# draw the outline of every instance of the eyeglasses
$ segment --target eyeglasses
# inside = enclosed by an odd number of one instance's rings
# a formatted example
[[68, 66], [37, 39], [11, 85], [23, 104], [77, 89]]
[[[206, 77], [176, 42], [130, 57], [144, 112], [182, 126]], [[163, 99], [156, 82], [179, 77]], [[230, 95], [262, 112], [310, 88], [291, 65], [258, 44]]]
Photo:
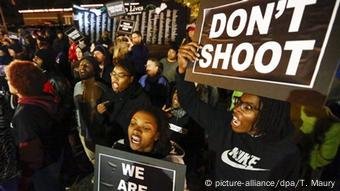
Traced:
[[261, 109], [257, 108], [249, 103], [243, 102], [242, 101], [240, 97], [234, 97], [233, 100], [233, 102], [235, 106], [235, 108], [238, 107], [240, 107], [242, 111], [249, 113], [253, 111], [261, 111], [259, 110]]
[[131, 75], [122, 73], [111, 72], [110, 75], [112, 77], [125, 78], [123, 77], [129, 76]]

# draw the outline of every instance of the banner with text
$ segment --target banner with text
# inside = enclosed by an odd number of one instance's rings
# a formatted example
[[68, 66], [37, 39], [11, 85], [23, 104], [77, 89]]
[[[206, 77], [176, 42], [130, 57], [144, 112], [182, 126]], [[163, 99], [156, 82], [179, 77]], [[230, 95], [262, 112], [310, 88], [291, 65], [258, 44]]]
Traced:
[[96, 159], [95, 174], [94, 191], [110, 191], [114, 190], [121, 191], [137, 190], [142, 191], [183, 191], [184, 187], [186, 166], [140, 155], [96, 145]]
[[[140, 31], [146, 44], [165, 45], [174, 41], [181, 42], [186, 33], [186, 25], [189, 19], [190, 13], [190, 9], [178, 3], [172, 2], [166, 2], [166, 3], [154, 0], [146, 0], [138, 2], [125, 2], [121, 1], [109, 3], [102, 7], [95, 9], [82, 8], [82, 7], [75, 5], [73, 6], [74, 18], [74, 24], [79, 30], [82, 33], [86, 36], [93, 42], [97, 41], [100, 37], [103, 31], [109, 31], [112, 35], [111, 37], [113, 40], [118, 29], [122, 32], [119, 24], [121, 20], [127, 20], [134, 23], [133, 28], [130, 28], [126, 33], [131, 33], [131, 31]], [[122, 7], [124, 4], [124, 10]]]
[[187, 79], [193, 81], [230, 89], [234, 89], [255, 94], [299, 103], [320, 105], [324, 103], [333, 79], [339, 55], [339, 29], [339, 16], [338, 9], [340, 0], [325, 0], [321, 1], [311, 0], [302, 1], [288, 0], [281, 0], [277, 1], [269, 0], [231, 1], [212, 1], [202, 0], [201, 5], [201, 11], [196, 36], [203, 47], [200, 51], [201, 58], [190, 67], [187, 73]]
[[125, 3], [125, 6], [127, 14], [120, 19], [131, 20], [136, 22], [134, 29], [140, 31], [146, 44], [154, 44], [161, 45], [168, 44], [171, 42], [181, 42], [185, 36], [186, 32], [186, 24], [188, 23], [190, 14], [190, 9], [178, 3], [172, 2], [164, 2], [152, 0], [144, 0], [144, 1], [129, 3]]
[[74, 17], [73, 15], [74, 24], [79, 30], [81, 33], [88, 37], [91, 42], [96, 42], [94, 41], [100, 40], [99, 39], [104, 31], [108, 31], [112, 34], [111, 39], [114, 39], [117, 26], [117, 19], [109, 17], [105, 6], [99, 9], [95, 9], [83, 8], [79, 6], [75, 5], [73, 5], [73, 9]]

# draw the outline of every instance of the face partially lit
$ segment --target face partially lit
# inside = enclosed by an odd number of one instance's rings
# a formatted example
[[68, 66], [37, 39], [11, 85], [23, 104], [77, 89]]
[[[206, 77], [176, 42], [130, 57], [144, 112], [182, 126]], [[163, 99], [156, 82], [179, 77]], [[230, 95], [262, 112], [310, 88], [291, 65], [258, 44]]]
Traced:
[[189, 30], [188, 33], [189, 38], [192, 40], [194, 39], [195, 31], [196, 30]]
[[78, 46], [76, 49], [76, 53], [77, 59], [78, 61], [82, 59], [83, 58], [83, 54], [80, 48]]
[[156, 63], [150, 60], [148, 60], [146, 66], [146, 72], [148, 76], [156, 76], [159, 68], [156, 64]]
[[[260, 103], [260, 99], [258, 96], [246, 93], [242, 95], [240, 99], [240, 103], [236, 105], [235, 106], [233, 110], [233, 118], [231, 122], [231, 126], [233, 131], [237, 133], [246, 133], [251, 134], [255, 133], [253, 128], [256, 122], [257, 118], [259, 114]], [[244, 106], [248, 106], [249, 107], [244, 107]], [[240, 105], [243, 104], [243, 106]]]
[[63, 33], [57, 33], [57, 35], [58, 39], [62, 39], [63, 37]]
[[173, 49], [169, 49], [167, 54], [167, 58], [170, 60], [176, 60], [177, 58], [177, 52]]
[[43, 63], [43, 61], [40, 57], [36, 56], [33, 58], [33, 62], [35, 62], [38, 67], [41, 67]]
[[131, 40], [134, 45], [140, 44], [142, 40], [142, 37], [134, 33], [133, 33], [131, 37]]
[[172, 98], [172, 107], [175, 108], [179, 108], [180, 106], [180, 104], [178, 99], [177, 90], [176, 90], [173, 95]]
[[113, 70], [110, 75], [111, 75], [111, 82], [113, 91], [117, 93], [121, 92], [128, 88], [133, 81], [134, 77], [130, 75], [129, 74], [124, 68], [118, 65]]
[[79, 65], [79, 76], [81, 80], [85, 80], [90, 78], [94, 76], [94, 70], [93, 66], [89, 61], [84, 59], [84, 60], [81, 61]]
[[99, 63], [103, 63], [105, 60], [105, 55], [101, 52], [96, 50], [96, 51], [93, 52], [93, 56]]
[[128, 135], [130, 147], [132, 150], [142, 152], [150, 152], [153, 150], [155, 142], [159, 140], [159, 135], [157, 123], [155, 117], [149, 113], [143, 112], [144, 111], [139, 111], [133, 115], [128, 128]]

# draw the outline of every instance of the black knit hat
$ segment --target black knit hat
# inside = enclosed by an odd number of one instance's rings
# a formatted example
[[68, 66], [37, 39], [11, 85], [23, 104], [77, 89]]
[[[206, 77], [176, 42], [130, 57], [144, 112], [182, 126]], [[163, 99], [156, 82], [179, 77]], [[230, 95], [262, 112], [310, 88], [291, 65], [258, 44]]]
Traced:
[[179, 47], [177, 43], [175, 42], [170, 42], [170, 48], [168, 49], [172, 49], [176, 51], [177, 53], [179, 48]]
[[120, 60], [116, 66], [120, 66], [124, 68], [124, 70], [126, 70], [131, 76], [135, 76], [136, 74], [136, 69], [132, 60], [133, 59], [125, 58], [121, 60]]
[[96, 51], [100, 51], [103, 55], [107, 56], [108, 55], [108, 51], [106, 47], [105, 49], [105, 47], [101, 45], [97, 45], [94, 49], [93, 52]]

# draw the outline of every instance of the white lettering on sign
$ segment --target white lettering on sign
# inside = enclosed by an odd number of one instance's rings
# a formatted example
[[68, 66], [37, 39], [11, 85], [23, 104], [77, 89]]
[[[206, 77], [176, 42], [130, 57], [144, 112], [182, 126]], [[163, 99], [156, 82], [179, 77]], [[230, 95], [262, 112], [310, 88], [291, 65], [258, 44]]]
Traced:
[[117, 190], [120, 191], [145, 191], [147, 190], [147, 186], [141, 185], [131, 182], [127, 181], [126, 183], [124, 180], [120, 180]]
[[[313, 50], [315, 44], [315, 40], [305, 40], [301, 41], [287, 41], [283, 49], [280, 44], [274, 41], [270, 41], [263, 44], [255, 51], [254, 46], [248, 42], [242, 43], [235, 47], [234, 53], [232, 52], [233, 44], [229, 43], [225, 45], [220, 44], [216, 45], [216, 50], [211, 44], [207, 44], [202, 48], [201, 55], [204, 59], [199, 59], [199, 64], [201, 68], [208, 68], [212, 63], [212, 68], [216, 69], [220, 60], [223, 60], [221, 69], [224, 70], [228, 69], [229, 63], [231, 57], [231, 62], [232, 68], [236, 71], [245, 71], [251, 64], [254, 60], [254, 65], [257, 72], [265, 74], [265, 73], [269, 73], [276, 69], [279, 63], [283, 51], [290, 51], [291, 53], [285, 75], [296, 75], [299, 62], [303, 51], [308, 50]], [[269, 63], [263, 64], [263, 57], [266, 51], [272, 52], [272, 57]], [[245, 52], [245, 58], [241, 64], [239, 61], [239, 57], [242, 52]]]
[[[304, 52], [313, 50], [317, 40], [312, 39], [310, 40], [291, 40], [281, 43], [274, 41], [269, 41], [262, 44], [247, 42], [243, 42], [240, 44], [229, 43], [225, 44], [205, 44], [200, 52], [202, 57], [198, 62], [200, 67], [227, 70], [231, 68], [236, 71], [245, 71], [253, 64], [255, 69], [258, 73], [265, 74], [271, 73], [279, 66], [282, 55], [290, 55], [286, 71], [283, 75], [292, 76], [297, 74], [299, 63]], [[288, 33], [299, 32], [301, 22], [305, 8], [316, 3], [316, 0], [280, 0], [275, 7], [275, 2], [271, 2], [266, 5], [264, 10], [258, 5], [253, 6], [249, 12], [242, 8], [234, 10], [228, 17], [225, 13], [217, 13], [213, 15], [209, 35], [209, 39], [220, 38], [226, 38], [225, 35], [232, 38], [237, 37], [243, 33], [246, 36], [254, 35], [254, 31], [260, 35], [267, 35], [272, 21], [282, 16], [285, 9], [293, 9], [290, 20], [289, 27], [287, 27]], [[271, 58], [264, 64], [264, 56], [270, 54]], [[273, 11], [277, 11], [276, 15]]]
[[122, 166], [123, 174], [128, 176], [138, 178], [136, 179], [144, 180], [144, 168], [128, 164], [122, 163]]
[[[122, 169], [123, 175], [131, 177], [133, 177], [140, 180], [144, 180], [144, 168], [133, 165], [122, 163]], [[147, 190], [147, 186], [138, 184], [135, 183], [130, 181], [120, 180], [117, 190], [128, 191], [145, 191]]]

